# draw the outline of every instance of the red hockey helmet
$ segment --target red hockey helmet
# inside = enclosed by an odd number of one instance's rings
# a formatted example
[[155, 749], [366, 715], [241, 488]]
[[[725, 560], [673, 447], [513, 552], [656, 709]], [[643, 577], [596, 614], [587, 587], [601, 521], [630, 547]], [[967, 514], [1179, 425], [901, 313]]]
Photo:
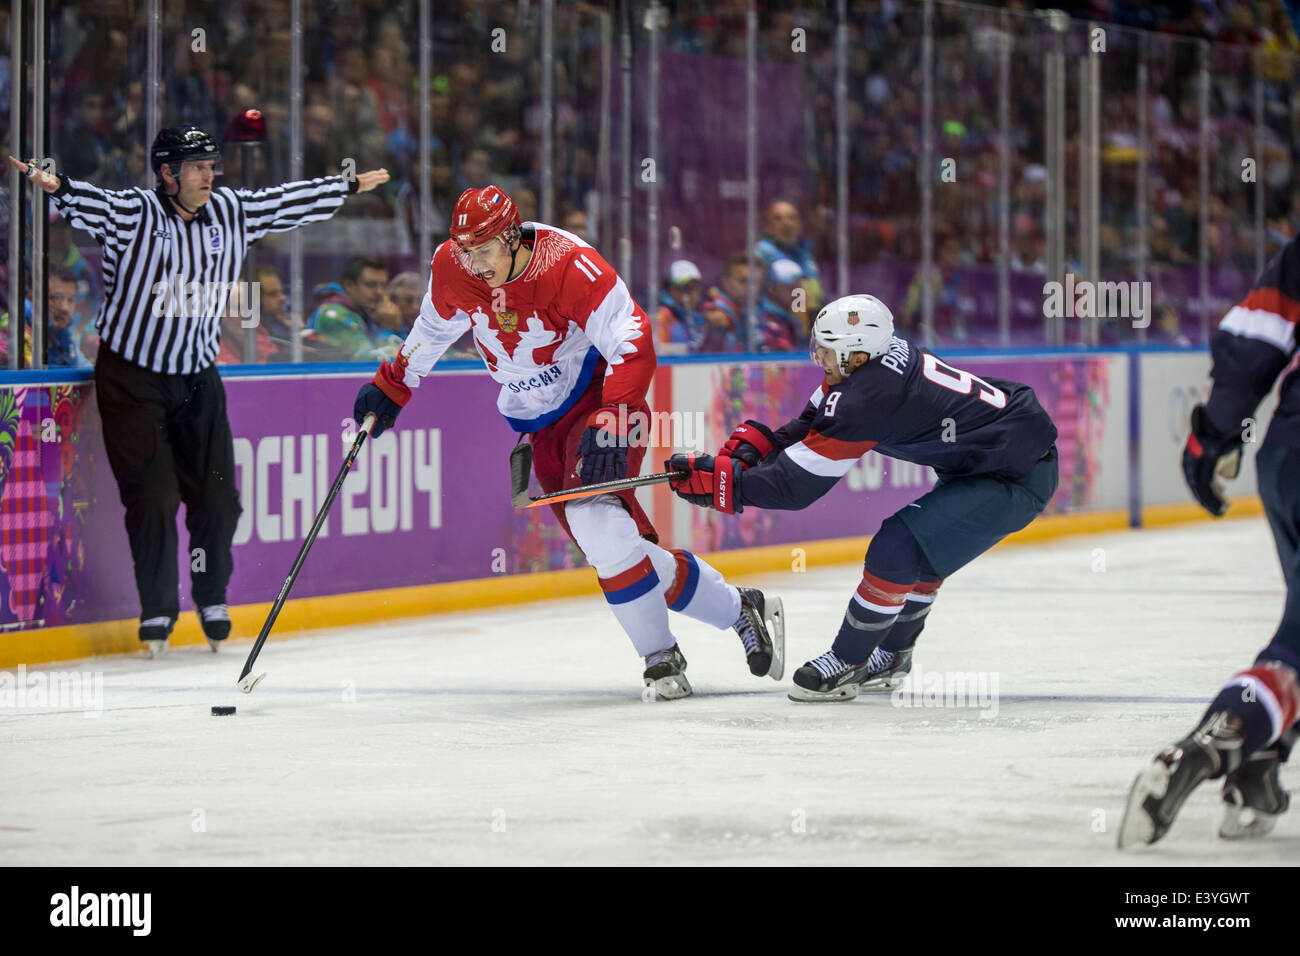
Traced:
[[[477, 246], [512, 230], [521, 230], [522, 223], [516, 207], [508, 195], [494, 184], [480, 189], [471, 188], [464, 191], [458, 199], [451, 219], [450, 234], [462, 248]], [[506, 237], [505, 241], [508, 246], [513, 239]]]

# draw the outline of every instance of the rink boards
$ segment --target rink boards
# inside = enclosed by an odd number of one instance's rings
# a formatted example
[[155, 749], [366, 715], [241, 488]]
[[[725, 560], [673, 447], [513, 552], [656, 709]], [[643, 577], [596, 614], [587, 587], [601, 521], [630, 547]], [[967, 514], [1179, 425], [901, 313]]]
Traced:
[[[497, 384], [470, 363], [448, 363], [420, 386], [396, 429], [367, 444], [350, 475], [277, 623], [277, 633], [587, 593], [595, 584], [550, 514], [510, 509], [508, 459], [515, 437], [496, 411]], [[0, 667], [133, 650], [138, 607], [118, 496], [106, 460], [89, 374], [7, 373], [0, 387], [0, 598]], [[958, 369], [1029, 383], [1058, 425], [1061, 485], [1048, 513], [1019, 536], [1025, 539], [1195, 517], [1177, 464], [1190, 409], [1208, 388], [1209, 356], [1202, 350], [979, 354], [944, 353]], [[353, 438], [350, 410], [357, 388], [373, 371], [359, 366], [263, 367], [227, 370], [225, 377], [243, 510], [234, 542], [235, 569], [229, 592], [237, 634], [255, 635]], [[826, 497], [804, 512], [754, 512], [731, 518], [687, 506], [662, 486], [640, 493], [665, 545], [708, 553], [725, 573], [755, 572], [860, 560], [868, 537], [885, 517], [926, 491], [934, 483], [930, 470], [868, 453]], [[659, 470], [673, 450], [714, 450], [743, 418], [779, 424], [797, 415], [821, 378], [807, 358], [749, 359], [736, 362], [662, 359], [653, 387], [647, 472]], [[1233, 488], [1236, 514], [1258, 513], [1252, 459], [1256, 441]], [[185, 593], [175, 644], [197, 642], [200, 636]], [[181, 549], [182, 591], [190, 568], [206, 559]], [[1261, 441], [1273, 398], [1259, 412]]]

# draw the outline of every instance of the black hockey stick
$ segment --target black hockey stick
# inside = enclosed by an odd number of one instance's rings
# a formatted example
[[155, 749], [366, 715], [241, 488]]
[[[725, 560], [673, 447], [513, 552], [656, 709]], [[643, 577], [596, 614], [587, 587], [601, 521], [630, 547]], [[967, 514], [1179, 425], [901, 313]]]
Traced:
[[511, 503], [514, 508], [532, 508], [580, 498], [621, 491], [672, 480], [687, 475], [687, 471], [673, 471], [588, 485], [532, 497], [528, 492], [528, 483], [532, 459], [531, 444], [522, 440], [512, 451], [510, 460], [512, 492]]
[[304, 563], [306, 557], [326, 519], [329, 511], [339, 491], [376, 419], [375, 413], [368, 413], [365, 418], [348, 454], [335, 479], [333, 485], [299, 551], [287, 578], [245, 663], [237, 683], [242, 693], [249, 694], [266, 675], [265, 671], [255, 676], [250, 676], [254, 664], [273, 626]]
[[658, 483], [667, 482], [684, 477], [689, 472], [683, 471], [667, 472], [588, 485], [534, 497], [526, 497], [521, 504], [518, 499], [513, 499], [512, 503], [515, 507], [530, 508], [598, 495], [612, 493]]

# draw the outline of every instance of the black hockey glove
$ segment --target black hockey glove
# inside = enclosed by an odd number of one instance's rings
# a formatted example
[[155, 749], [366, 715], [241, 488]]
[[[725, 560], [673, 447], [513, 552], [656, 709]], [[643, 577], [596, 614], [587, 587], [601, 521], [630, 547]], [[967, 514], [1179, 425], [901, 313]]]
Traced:
[[628, 459], [629, 448], [642, 441], [641, 431], [623, 408], [611, 405], [600, 408], [590, 416], [580, 442], [576, 472], [584, 485], [600, 483], [628, 478], [629, 469]]
[[397, 416], [411, 396], [410, 390], [403, 382], [407, 362], [406, 357], [400, 354], [396, 360], [382, 364], [372, 380], [361, 387], [354, 403], [354, 420], [361, 426], [367, 413], [375, 413], [376, 421], [371, 430], [370, 438], [377, 438], [388, 428], [394, 427]]
[[1191, 409], [1191, 429], [1181, 458], [1185, 479], [1196, 500], [1213, 515], [1222, 516], [1228, 509], [1228, 503], [1224, 497], [1223, 481], [1236, 478], [1240, 469], [1242, 438], [1240, 434], [1223, 435], [1217, 432], [1210, 423], [1202, 403]]

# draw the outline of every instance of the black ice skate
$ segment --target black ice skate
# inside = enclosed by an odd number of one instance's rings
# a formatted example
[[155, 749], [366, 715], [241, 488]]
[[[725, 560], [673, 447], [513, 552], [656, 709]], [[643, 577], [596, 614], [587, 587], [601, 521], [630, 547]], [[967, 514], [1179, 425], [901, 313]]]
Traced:
[[784, 675], [784, 625], [783, 604], [779, 598], [765, 596], [760, 590], [749, 588], [738, 588], [741, 600], [741, 612], [733, 627], [743, 642], [750, 671], [755, 676], [767, 676], [779, 681]]
[[1289, 808], [1289, 793], [1282, 787], [1279, 777], [1279, 770], [1297, 736], [1297, 730], [1293, 728], [1270, 748], [1254, 753], [1226, 778], [1222, 790], [1224, 805], [1224, 815], [1218, 832], [1220, 837], [1226, 839], [1251, 839], [1265, 836], [1272, 831], [1278, 817]]
[[227, 639], [231, 630], [231, 621], [227, 604], [216, 604], [198, 607], [197, 611], [203, 631], [210, 647], [215, 654], [218, 650], [221, 642]]
[[1239, 762], [1243, 736], [1240, 719], [1226, 711], [1213, 713], [1204, 724], [1185, 739], [1162, 751], [1148, 767], [1138, 774], [1131, 789], [1118, 837], [1118, 846], [1122, 848], [1138, 843], [1154, 843], [1165, 835], [1188, 796], [1202, 782], [1225, 772], [1231, 773]]
[[868, 664], [851, 665], [841, 659], [831, 650], [798, 668], [793, 676], [794, 683], [788, 695], [790, 700], [800, 702], [845, 701], [854, 699], [858, 694], [859, 686]]
[[168, 648], [168, 639], [175, 623], [169, 617], [161, 616], [140, 621], [139, 630], [139, 640], [150, 658], [157, 658], [165, 654]]
[[891, 652], [877, 647], [867, 662], [867, 668], [860, 684], [860, 692], [889, 692], [901, 685], [909, 673], [914, 649], [910, 647]]
[[653, 653], [645, 658], [647, 667], [643, 675], [645, 686], [650, 689], [649, 696], [653, 699], [665, 699], [670, 700], [688, 697], [693, 693], [691, 686], [684, 673], [688, 663], [675, 643], [670, 649]]

